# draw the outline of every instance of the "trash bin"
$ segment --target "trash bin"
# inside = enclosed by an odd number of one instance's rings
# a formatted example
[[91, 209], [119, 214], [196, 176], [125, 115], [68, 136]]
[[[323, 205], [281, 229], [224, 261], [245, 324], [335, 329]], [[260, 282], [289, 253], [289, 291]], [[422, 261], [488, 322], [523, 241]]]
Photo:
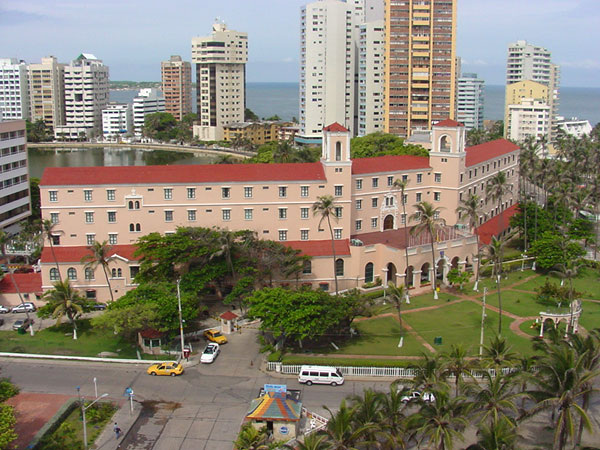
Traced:
[[26, 332], [25, 328], [21, 327], [19, 329], [18, 327], [17, 333], [21, 335], [25, 335], [26, 333]]
[[442, 345], [442, 338], [441, 336], [438, 336], [434, 337], [434, 345]]

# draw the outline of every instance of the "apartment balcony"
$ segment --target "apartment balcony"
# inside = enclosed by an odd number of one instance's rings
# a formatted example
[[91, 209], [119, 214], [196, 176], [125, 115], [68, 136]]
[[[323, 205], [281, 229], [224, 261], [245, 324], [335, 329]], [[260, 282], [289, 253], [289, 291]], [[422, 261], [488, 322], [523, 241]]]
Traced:
[[418, 120], [422, 120], [426, 121], [428, 120], [428, 116], [427, 112], [413, 112], [411, 115], [411, 120], [413, 121]]

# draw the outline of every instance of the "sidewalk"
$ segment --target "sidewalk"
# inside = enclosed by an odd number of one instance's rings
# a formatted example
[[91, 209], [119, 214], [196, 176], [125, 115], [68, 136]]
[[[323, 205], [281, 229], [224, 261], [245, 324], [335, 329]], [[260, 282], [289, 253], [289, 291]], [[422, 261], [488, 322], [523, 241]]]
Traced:
[[[142, 405], [136, 401], [133, 402], [133, 413], [131, 412], [129, 400], [122, 400], [119, 409], [114, 415], [112, 419], [106, 426], [95, 442], [94, 448], [106, 450], [115, 450], [120, 448], [120, 443], [128, 433], [131, 428], [138, 418], [142, 409]], [[121, 437], [117, 440], [113, 428], [115, 421], [122, 430]]]

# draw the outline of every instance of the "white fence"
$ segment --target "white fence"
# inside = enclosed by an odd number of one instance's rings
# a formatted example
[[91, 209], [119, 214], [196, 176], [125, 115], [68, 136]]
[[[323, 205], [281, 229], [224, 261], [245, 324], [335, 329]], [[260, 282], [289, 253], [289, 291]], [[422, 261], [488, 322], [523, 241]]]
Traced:
[[[390, 367], [360, 367], [336, 366], [344, 376], [361, 377], [384, 377], [407, 378], [414, 378], [417, 374], [418, 369], [414, 368]], [[295, 375], [300, 372], [301, 365], [288, 365], [277, 362], [267, 362], [267, 370], [284, 374]], [[471, 375], [475, 378], [482, 378], [485, 370], [472, 370]], [[502, 373], [505, 375], [516, 369], [510, 368], [502, 368]], [[495, 376], [495, 369], [486, 369], [493, 376]]]

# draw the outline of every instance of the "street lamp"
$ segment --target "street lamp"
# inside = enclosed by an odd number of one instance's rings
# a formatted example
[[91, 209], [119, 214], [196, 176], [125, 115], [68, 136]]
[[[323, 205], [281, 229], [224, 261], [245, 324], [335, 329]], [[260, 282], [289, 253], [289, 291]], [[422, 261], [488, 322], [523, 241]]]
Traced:
[[81, 406], [83, 426], [83, 431], [84, 449], [86, 450], [88, 449], [87, 436], [86, 418], [85, 411], [101, 399], [106, 397], [110, 394], [106, 393], [102, 394], [101, 396], [97, 398], [91, 403], [87, 407], [85, 406], [80, 393], [80, 386], [76, 387], [78, 393], [79, 401]]
[[181, 351], [181, 357], [183, 360], [184, 350], [184, 335], [183, 330], [182, 309], [181, 305], [180, 284], [180, 278], [178, 278], [177, 283], [177, 291], [178, 305], [179, 321], [180, 329]]

